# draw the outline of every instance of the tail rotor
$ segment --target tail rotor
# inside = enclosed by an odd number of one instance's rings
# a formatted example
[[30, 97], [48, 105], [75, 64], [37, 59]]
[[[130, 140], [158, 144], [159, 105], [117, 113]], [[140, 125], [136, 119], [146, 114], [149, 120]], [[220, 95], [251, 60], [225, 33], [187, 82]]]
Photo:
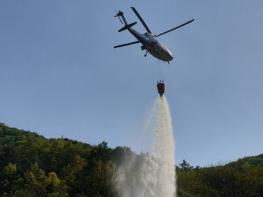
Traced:
[[121, 17], [123, 17], [123, 15], [124, 15], [122, 11], [119, 10], [115, 16], [113, 17], [118, 17], [119, 21], [120, 19], [121, 24], [124, 24], [124, 22], [123, 22]]

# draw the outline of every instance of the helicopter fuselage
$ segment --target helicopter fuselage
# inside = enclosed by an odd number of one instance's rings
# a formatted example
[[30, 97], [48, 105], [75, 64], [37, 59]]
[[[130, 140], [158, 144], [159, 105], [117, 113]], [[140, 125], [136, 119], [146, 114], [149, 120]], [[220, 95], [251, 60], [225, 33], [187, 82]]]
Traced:
[[158, 34], [153, 34], [141, 16], [138, 12], [134, 7], [131, 7], [131, 8], [146, 30], [147, 32], [143, 34], [139, 33], [139, 32], [132, 28], [138, 22], [128, 23], [125, 17], [123, 12], [119, 10], [115, 16], [116, 17], [117, 17], [124, 26], [120, 29], [117, 31], [120, 32], [127, 30], [138, 40], [132, 42], [116, 45], [115, 44], [114, 48], [117, 48], [131, 45], [140, 43], [142, 44], [141, 49], [146, 51], [145, 55], [143, 56], [147, 57], [148, 52], [156, 58], [165, 61], [169, 63], [169, 62], [174, 59], [174, 57], [170, 50], [169, 51], [168, 47], [160, 43], [157, 39], [158, 37], [168, 33], [184, 26], [192, 22], [196, 19], [192, 19], [180, 25], [163, 32]]
[[142, 50], [146, 50], [155, 57], [161, 60], [169, 62], [173, 59], [173, 55], [170, 50], [166, 46], [162, 44], [150, 33], [141, 34], [134, 29], [132, 28], [127, 28], [130, 33], [143, 45], [142, 48]]

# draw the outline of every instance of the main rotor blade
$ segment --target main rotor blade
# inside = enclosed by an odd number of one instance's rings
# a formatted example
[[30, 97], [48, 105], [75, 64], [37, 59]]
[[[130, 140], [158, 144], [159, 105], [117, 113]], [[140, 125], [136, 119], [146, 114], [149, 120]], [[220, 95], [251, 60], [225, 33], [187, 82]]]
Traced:
[[180, 25], [169, 30], [164, 32], [157, 35], [154, 36], [157, 37], [158, 37], [165, 34], [175, 30], [184, 26], [188, 24], [193, 22], [195, 19], [191, 19], [193, 20], [190, 20]]
[[150, 33], [151, 33], [150, 29], [149, 28], [144, 21], [138, 12], [134, 7], [131, 7], [131, 8], [135, 14], [139, 19], [149, 34]]
[[133, 42], [127, 43], [119, 45], [114, 46], [114, 48], [117, 48], [131, 45], [141, 43], [139, 41], [135, 41]]

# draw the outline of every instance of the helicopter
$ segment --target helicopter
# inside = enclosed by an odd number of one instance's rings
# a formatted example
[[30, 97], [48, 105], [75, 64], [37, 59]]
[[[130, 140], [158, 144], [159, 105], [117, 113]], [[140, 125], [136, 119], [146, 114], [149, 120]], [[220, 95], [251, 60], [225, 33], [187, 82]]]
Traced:
[[145, 50], [145, 52], [144, 56], [146, 57], [148, 53], [148, 52], [153, 56], [158, 59], [169, 63], [175, 58], [167, 46], [159, 42], [157, 39], [159, 37], [170, 32], [182, 27], [192, 22], [196, 19], [192, 19], [180, 25], [161, 33], [156, 35], [151, 32], [151, 31], [141, 16], [138, 12], [134, 7], [131, 7], [132, 10], [138, 18], [146, 30], [147, 32], [143, 34], [139, 32], [132, 28], [138, 22], [134, 22], [129, 24], [126, 19], [123, 12], [119, 10], [119, 12], [114, 17], [118, 17], [121, 23], [125, 26], [118, 30], [118, 32], [123, 32], [121, 31], [127, 30], [138, 40], [136, 41], [135, 41], [127, 43], [114, 46], [114, 48], [118, 48], [122, 47], [142, 43], [141, 50]]

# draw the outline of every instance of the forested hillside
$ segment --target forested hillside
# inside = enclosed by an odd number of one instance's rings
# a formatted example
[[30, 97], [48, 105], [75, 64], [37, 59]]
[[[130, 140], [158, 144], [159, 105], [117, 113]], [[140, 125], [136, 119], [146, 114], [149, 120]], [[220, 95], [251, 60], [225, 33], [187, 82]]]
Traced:
[[[109, 148], [105, 142], [95, 146], [64, 138], [54, 139], [47, 139], [35, 133], [8, 127], [4, 124], [0, 124], [0, 196], [77, 196], [100, 197], [119, 197], [115, 190], [115, 183], [114, 178], [116, 171], [122, 160], [126, 157], [134, 157], [141, 158], [126, 147], [118, 147], [114, 149]], [[184, 197], [196, 196], [205, 197], [207, 196], [212, 197], [220, 196], [224, 197], [259, 196], [263, 196], [263, 155], [245, 158], [228, 164], [224, 166], [218, 166], [205, 168], [193, 167], [184, 160], [177, 168], [178, 197]]]
[[102, 196], [115, 197], [113, 176], [121, 158], [125, 155], [133, 154], [129, 148], [125, 148], [118, 147], [114, 149], [107, 148], [107, 142], [103, 142], [97, 146], [93, 146], [64, 138], [56, 139], [47, 139], [35, 133], [19, 130], [15, 128], [10, 128], [1, 123], [0, 128], [0, 190], [2, 195], [33, 196], [92, 196], [97, 197]]
[[247, 157], [239, 160], [235, 162], [232, 162], [223, 166], [219, 166], [209, 167], [205, 168], [193, 167], [185, 161], [180, 164], [180, 168], [177, 168], [177, 178], [178, 192], [179, 196], [189, 197], [193, 196], [204, 197], [263, 197], [263, 154], [253, 157]]

